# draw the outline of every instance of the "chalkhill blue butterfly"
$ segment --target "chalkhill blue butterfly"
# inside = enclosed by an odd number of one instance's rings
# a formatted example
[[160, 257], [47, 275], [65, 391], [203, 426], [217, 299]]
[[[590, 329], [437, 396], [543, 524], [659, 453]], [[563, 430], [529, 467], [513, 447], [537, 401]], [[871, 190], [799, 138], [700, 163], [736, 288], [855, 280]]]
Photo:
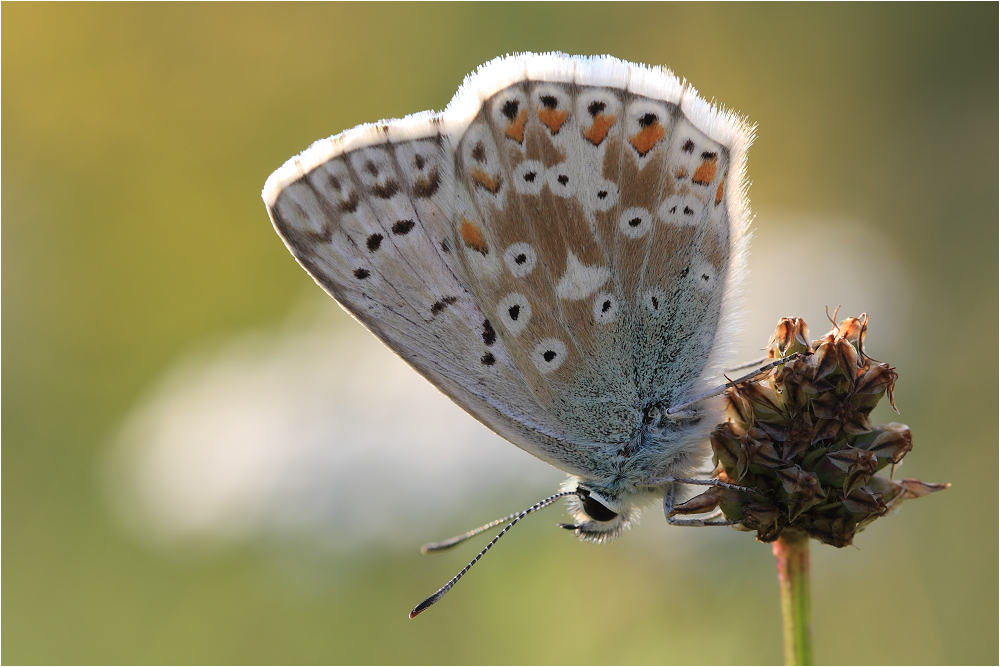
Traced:
[[[754, 129], [742, 117], [711, 105], [669, 71], [612, 58], [527, 53], [493, 60], [468, 77], [445, 110], [363, 125], [314, 144], [271, 175], [262, 192], [272, 223], [294, 257], [327, 293], [411, 366], [474, 417], [512, 443], [571, 475], [560, 492], [522, 512], [424, 550], [444, 549], [503, 521], [510, 522], [467, 568], [412, 612], [411, 618], [435, 602], [520, 518], [565, 497], [574, 523], [562, 525], [584, 540], [602, 542], [617, 538], [645, 506], [662, 499], [669, 511], [677, 482], [691, 482], [708, 457], [708, 433], [718, 421], [718, 406], [710, 397], [729, 360], [745, 268], [750, 213], [743, 174]], [[687, 523], [724, 524], [716, 516]]]

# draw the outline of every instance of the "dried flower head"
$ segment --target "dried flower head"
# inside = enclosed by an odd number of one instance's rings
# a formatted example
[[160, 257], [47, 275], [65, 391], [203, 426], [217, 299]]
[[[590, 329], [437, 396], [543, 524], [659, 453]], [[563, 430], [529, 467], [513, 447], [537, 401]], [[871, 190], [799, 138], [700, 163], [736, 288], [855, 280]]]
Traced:
[[821, 339], [810, 342], [806, 323], [798, 318], [783, 318], [767, 346], [769, 359], [791, 359], [746, 383], [727, 389], [728, 420], [714, 429], [711, 439], [719, 480], [739, 487], [714, 487], [674, 509], [674, 514], [702, 513], [717, 508], [742, 529], [756, 531], [759, 541], [774, 542], [785, 530], [803, 531], [819, 541], [839, 547], [851, 544], [856, 533], [906, 500], [922, 496], [949, 486], [908, 479], [897, 481], [876, 473], [899, 463], [913, 445], [909, 427], [898, 422], [872, 427], [869, 414], [885, 395], [894, 409], [893, 391], [898, 375], [892, 367], [866, 356], [863, 347], [868, 317], [846, 318]]

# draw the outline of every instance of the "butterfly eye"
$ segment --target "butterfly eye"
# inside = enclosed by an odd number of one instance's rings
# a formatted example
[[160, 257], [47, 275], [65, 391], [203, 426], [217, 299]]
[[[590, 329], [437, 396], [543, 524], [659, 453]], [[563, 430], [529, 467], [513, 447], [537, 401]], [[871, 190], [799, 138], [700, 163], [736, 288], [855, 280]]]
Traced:
[[584, 512], [595, 521], [606, 522], [614, 520], [619, 515], [608, 508], [595, 499], [586, 489], [579, 489], [582, 500], [582, 507]]

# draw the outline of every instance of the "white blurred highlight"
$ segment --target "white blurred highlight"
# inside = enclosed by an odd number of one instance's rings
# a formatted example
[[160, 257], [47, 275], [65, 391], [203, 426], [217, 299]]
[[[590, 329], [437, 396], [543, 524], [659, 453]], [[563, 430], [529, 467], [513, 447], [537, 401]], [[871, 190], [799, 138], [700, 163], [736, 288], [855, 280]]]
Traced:
[[256, 537], [308, 537], [336, 550], [348, 550], [374, 542], [411, 546], [466, 530], [470, 524], [496, 517], [469, 513], [489, 499], [500, 516], [555, 490], [565, 476], [502, 440], [452, 403], [326, 298], [305, 304], [281, 332], [272, 335], [248, 334], [212, 352], [181, 361], [127, 419], [111, 450], [105, 475], [117, 512], [141, 538], [159, 545], [228, 542]]
[[[245, 334], [209, 352], [197, 352], [178, 362], [126, 419], [108, 453], [104, 473], [114, 511], [142, 541], [166, 548], [216, 547], [251, 540], [302, 539], [341, 552], [378, 545], [411, 548], [425, 541], [443, 538], [527, 505], [554, 491], [564, 475], [499, 438], [459, 409], [326, 298], [314, 299], [294, 313], [278, 332]], [[868, 312], [874, 329], [870, 342], [891, 341], [893, 362], [906, 347], [911, 285], [888, 243], [860, 225], [759, 216], [750, 260], [751, 282], [739, 358], [758, 357], [779, 316], [805, 316], [815, 338], [828, 329], [823, 307], [842, 305], [840, 317]], [[659, 531], [660, 516], [647, 519]]]

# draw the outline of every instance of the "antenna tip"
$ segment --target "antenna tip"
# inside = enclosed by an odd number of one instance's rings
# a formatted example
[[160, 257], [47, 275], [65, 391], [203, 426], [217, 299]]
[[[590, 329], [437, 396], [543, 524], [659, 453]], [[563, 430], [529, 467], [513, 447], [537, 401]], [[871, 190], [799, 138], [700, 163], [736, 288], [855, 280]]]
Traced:
[[413, 619], [438, 601], [443, 594], [439, 591], [416, 606], [409, 614], [409, 619]]

